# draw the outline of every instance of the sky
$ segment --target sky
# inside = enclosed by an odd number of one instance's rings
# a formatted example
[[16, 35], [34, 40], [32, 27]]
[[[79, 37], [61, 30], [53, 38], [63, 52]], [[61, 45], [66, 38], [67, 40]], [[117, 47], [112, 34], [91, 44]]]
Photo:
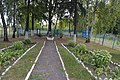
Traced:
[[[1, 14], [0, 16], [0, 23], [2, 26]], [[5, 21], [7, 18], [7, 16], [5, 16]]]
[[[52, 21], [53, 19], [54, 24], [55, 23], [57, 19], [56, 16], [53, 16]], [[67, 12], [64, 14], [69, 16], [71, 14], [67, 13], [69, 11], [65, 11]], [[46, 25], [46, 23], [43, 19], [42, 21], [43, 25]], [[0, 16], [0, 23], [2, 26], [1, 14]], [[7, 18], [7, 17], [5, 14], [4, 18], [5, 16], [5, 22]], [[48, 25], [48, 20], [47, 23]]]

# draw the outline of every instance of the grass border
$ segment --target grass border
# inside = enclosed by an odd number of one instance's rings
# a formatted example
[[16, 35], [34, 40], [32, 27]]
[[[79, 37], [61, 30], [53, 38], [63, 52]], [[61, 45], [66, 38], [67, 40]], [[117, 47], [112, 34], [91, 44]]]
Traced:
[[34, 62], [32, 66], [25, 79], [26, 80], [28, 80], [36, 64], [40, 55], [41, 55], [41, 51], [42, 53], [44, 46], [45, 48], [46, 41], [44, 41], [44, 43], [39, 53]]

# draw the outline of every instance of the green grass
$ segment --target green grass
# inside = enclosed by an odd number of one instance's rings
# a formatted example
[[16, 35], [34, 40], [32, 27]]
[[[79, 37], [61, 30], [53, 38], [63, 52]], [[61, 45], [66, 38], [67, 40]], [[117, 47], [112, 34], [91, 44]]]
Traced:
[[29, 80], [44, 80], [41, 75], [37, 74], [33, 74], [33, 76], [32, 74]]
[[120, 57], [119, 59], [120, 55], [120, 50], [113, 49], [109, 47], [103, 46], [93, 42], [89, 43], [85, 43], [85, 39], [77, 38], [77, 42], [80, 43], [84, 43], [89, 50], [106, 50], [110, 52], [112, 56], [112, 61], [119, 63], [120, 61]]
[[71, 54], [59, 44], [61, 42], [57, 42], [58, 47], [62, 58], [64, 62], [67, 72], [69, 75], [70, 80], [94, 80], [94, 78], [85, 70], [87, 69], [84, 69], [82, 65], [78, 63], [77, 62]]
[[33, 64], [33, 63], [37, 56], [43, 44], [43, 41], [40, 42], [42, 43], [37, 44], [36, 47], [35, 47], [26, 54], [18, 63], [11, 68], [3, 78], [3, 80], [24, 80], [31, 67]]

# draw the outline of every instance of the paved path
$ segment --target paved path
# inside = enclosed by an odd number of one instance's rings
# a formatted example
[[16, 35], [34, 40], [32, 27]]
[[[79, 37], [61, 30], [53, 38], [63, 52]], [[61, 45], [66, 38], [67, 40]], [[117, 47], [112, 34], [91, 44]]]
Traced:
[[62, 64], [61, 64], [58, 54], [56, 50], [55, 45], [53, 41], [47, 41], [43, 50], [41, 54], [35, 67], [31, 75], [29, 80], [66, 80], [65, 74], [62, 68]]

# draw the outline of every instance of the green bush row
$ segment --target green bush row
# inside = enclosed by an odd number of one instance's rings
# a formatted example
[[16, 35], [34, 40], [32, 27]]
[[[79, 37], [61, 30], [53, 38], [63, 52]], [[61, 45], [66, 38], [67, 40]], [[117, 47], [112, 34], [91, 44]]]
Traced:
[[6, 51], [2, 52], [0, 52], [0, 65], [4, 67], [5, 69], [9, 63], [10, 65], [10, 62], [16, 60], [16, 58], [20, 57], [24, 52], [25, 50], [26, 49], [16, 50], [7, 49]]
[[20, 57], [24, 52], [26, 50], [25, 47], [24, 49], [25, 45], [31, 44], [31, 40], [29, 39], [24, 40], [23, 42], [21, 41], [15, 42], [13, 43], [13, 47], [11, 48], [6, 49], [5, 51], [1, 51], [0, 54], [0, 66], [4, 67], [5, 69], [9, 63], [10, 65], [10, 62], [16, 60], [16, 58]]
[[102, 74], [104, 74], [109, 78], [113, 77], [111, 78], [116, 79], [114, 78], [119, 79], [120, 79], [120, 71], [118, 67], [114, 67], [111, 69], [109, 65], [110, 65], [110, 62], [112, 57], [108, 51], [106, 50], [100, 50], [88, 51], [88, 50], [84, 44], [77, 44], [73, 42], [69, 41], [67, 47], [68, 45], [68, 47], [74, 54], [77, 58], [85, 63], [89, 64], [89, 65], [93, 66], [93, 68], [95, 71], [98, 77], [99, 76]]
[[[88, 63], [97, 67], [98, 68], [100, 68], [110, 63], [112, 57], [108, 51], [106, 50], [99, 50], [95, 51], [95, 49], [93, 52], [89, 52], [85, 45], [83, 44], [77, 44], [77, 45], [73, 47], [73, 43], [74, 42], [68, 42], [68, 46], [73, 48], [70, 48], [71, 50], [75, 55], [77, 57], [84, 62]], [[71, 43], [72, 45], [72, 46], [70, 45]], [[76, 44], [75, 42], [74, 44]]]

